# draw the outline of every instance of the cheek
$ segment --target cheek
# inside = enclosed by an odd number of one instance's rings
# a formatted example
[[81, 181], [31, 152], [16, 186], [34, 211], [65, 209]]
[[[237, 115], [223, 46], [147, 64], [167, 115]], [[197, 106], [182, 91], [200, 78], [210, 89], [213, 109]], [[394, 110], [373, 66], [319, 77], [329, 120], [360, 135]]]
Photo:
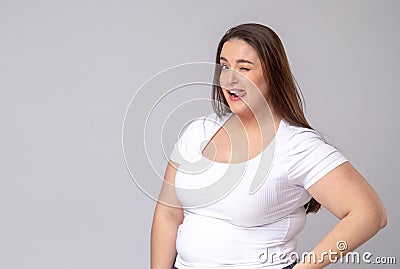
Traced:
[[225, 101], [229, 102], [229, 95], [222, 87], [221, 89], [223, 97], [224, 95]]
[[222, 72], [220, 75], [219, 80], [220, 85], [218, 86], [221, 86], [223, 88], [227, 88], [228, 84], [228, 75], [226, 73]]
[[265, 97], [267, 97], [268, 93], [268, 87], [264, 79], [263, 78], [261, 79], [255, 83], [257, 87], [261, 92], [264, 96]]
[[[249, 80], [251, 80], [251, 82], [248, 82], [251, 89], [252, 87], [254, 91], [261, 92], [261, 94], [265, 97], [267, 97], [268, 93], [268, 87], [263, 75], [257, 74], [252, 75], [254, 76], [249, 76]], [[257, 88], [254, 88], [255, 87]]]

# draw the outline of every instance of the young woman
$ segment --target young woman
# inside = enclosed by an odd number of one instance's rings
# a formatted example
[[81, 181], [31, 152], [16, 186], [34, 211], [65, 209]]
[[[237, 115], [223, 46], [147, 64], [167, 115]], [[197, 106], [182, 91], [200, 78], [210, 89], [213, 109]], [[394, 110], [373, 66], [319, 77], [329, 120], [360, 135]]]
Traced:
[[[301, 269], [322, 268], [334, 260], [323, 254], [330, 252], [337, 257], [355, 249], [365, 242], [386, 225], [386, 211], [374, 190], [345, 157], [334, 147], [324, 142], [319, 133], [312, 129], [303, 114], [301, 100], [282, 44], [276, 33], [268, 27], [258, 24], [242, 24], [227, 31], [220, 41], [217, 50], [215, 80], [212, 93], [214, 113], [191, 122], [176, 143], [165, 173], [165, 181], [155, 210], [151, 238], [151, 269], [220, 268], [290, 268]], [[294, 261], [292, 255], [296, 249], [296, 235], [304, 228], [306, 213], [318, 211], [322, 204], [341, 221], [310, 251], [313, 258]], [[218, 196], [215, 192], [204, 192], [193, 201], [195, 194], [186, 195], [171, 186], [203, 188], [203, 182], [212, 184], [219, 181], [229, 171], [228, 181], [234, 182], [228, 192]], [[208, 160], [209, 165], [198, 173], [185, 173], [181, 168], [199, 160]], [[260, 171], [265, 180], [257, 181]], [[268, 157], [273, 152], [272, 162]]]

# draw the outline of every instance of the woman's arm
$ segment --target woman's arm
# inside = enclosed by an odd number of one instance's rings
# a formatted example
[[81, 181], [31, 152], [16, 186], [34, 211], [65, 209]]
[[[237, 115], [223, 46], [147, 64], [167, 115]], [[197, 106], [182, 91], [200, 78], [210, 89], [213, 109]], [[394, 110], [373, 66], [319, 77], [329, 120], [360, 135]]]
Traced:
[[172, 269], [174, 261], [177, 254], [176, 249], [176, 239], [178, 227], [183, 222], [183, 209], [176, 196], [174, 187], [177, 164], [172, 162], [168, 163], [164, 177], [164, 182], [160, 194], [159, 199], [156, 205], [151, 232], [151, 269]]
[[347, 244], [347, 248], [342, 252], [343, 256], [348, 252], [354, 250], [373, 236], [386, 225], [387, 218], [385, 208], [376, 193], [362, 176], [349, 162], [345, 162], [337, 167], [310, 187], [308, 191], [319, 203], [340, 219], [339, 223], [334, 227], [312, 251], [318, 259], [324, 257], [323, 262], [314, 262], [312, 258], [309, 264], [306, 258], [293, 268], [298, 269], [302, 269], [323, 268], [331, 262], [329, 258], [324, 252], [341, 252], [337, 245], [338, 241], [343, 241]]

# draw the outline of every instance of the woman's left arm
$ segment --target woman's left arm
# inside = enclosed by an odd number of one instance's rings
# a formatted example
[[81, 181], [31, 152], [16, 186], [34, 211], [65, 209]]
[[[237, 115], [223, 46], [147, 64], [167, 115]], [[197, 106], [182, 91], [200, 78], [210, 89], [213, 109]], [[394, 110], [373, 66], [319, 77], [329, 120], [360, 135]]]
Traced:
[[[322, 240], [312, 251], [309, 259], [302, 260], [293, 269], [302, 269], [323, 268], [332, 262], [326, 253], [332, 253], [337, 252], [339, 254], [332, 257], [338, 257], [341, 252], [343, 256], [348, 252], [357, 248], [372, 237], [381, 229], [386, 226], [387, 218], [385, 209], [377, 194], [363, 177], [349, 162], [345, 162], [334, 169], [310, 187], [308, 191], [320, 204], [331, 212], [341, 220], [338, 223]], [[341, 241], [346, 242], [338, 247], [337, 243]], [[347, 244], [347, 249], [340, 251], [345, 244]], [[315, 256], [319, 261], [315, 261]]]

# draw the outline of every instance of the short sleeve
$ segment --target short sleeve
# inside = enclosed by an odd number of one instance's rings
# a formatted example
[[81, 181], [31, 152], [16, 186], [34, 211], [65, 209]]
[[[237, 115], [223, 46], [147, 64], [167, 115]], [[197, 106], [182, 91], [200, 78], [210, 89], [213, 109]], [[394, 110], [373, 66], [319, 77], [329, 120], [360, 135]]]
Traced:
[[311, 129], [301, 128], [300, 131], [296, 132], [290, 140], [291, 145], [290, 145], [287, 159], [288, 171], [288, 179], [290, 183], [303, 186], [306, 190], [328, 173], [341, 164], [349, 160], [336, 148], [326, 143], [317, 131]]
[[199, 128], [200, 120], [196, 119], [186, 125], [180, 132], [177, 141], [175, 142], [171, 153], [169, 159], [177, 164], [181, 164], [186, 161], [187, 162], [195, 162], [199, 152], [195, 150], [199, 147], [198, 143], [200, 135], [201, 128]]

